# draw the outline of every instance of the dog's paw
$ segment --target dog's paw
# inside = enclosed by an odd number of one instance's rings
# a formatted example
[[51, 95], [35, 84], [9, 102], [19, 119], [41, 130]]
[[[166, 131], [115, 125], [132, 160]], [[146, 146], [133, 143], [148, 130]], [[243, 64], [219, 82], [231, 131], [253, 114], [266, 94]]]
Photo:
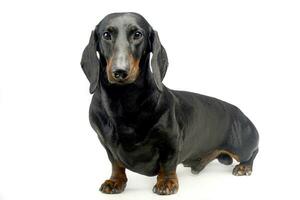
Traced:
[[158, 181], [153, 188], [153, 192], [160, 195], [169, 195], [177, 193], [179, 185], [177, 179], [165, 179], [167, 180]]
[[232, 175], [239, 176], [250, 176], [252, 172], [252, 167], [250, 166], [239, 164], [240, 165], [236, 165], [235, 168], [234, 168], [232, 173], [234, 174]]
[[108, 179], [110, 180], [106, 180], [101, 186], [99, 190], [104, 193], [109, 194], [117, 194], [123, 192], [126, 186], [126, 181], [125, 181], [122, 179]]

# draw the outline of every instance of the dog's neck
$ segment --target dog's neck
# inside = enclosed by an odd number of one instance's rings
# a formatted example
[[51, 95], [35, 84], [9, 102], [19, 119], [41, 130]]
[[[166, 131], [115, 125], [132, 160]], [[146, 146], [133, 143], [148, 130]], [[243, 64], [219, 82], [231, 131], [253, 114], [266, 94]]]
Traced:
[[149, 61], [148, 59], [143, 63], [148, 63], [141, 67], [141, 72], [139, 76], [135, 82], [131, 84], [125, 85], [120, 85], [112, 84], [108, 83], [107, 79], [101, 79], [100, 83], [95, 95], [103, 103], [107, 105], [103, 106], [111, 113], [115, 116], [119, 116], [126, 117], [127, 115], [139, 117], [138, 116], [141, 112], [148, 111], [150, 114], [155, 109], [158, 103], [160, 97], [160, 93], [155, 85], [149, 66]]

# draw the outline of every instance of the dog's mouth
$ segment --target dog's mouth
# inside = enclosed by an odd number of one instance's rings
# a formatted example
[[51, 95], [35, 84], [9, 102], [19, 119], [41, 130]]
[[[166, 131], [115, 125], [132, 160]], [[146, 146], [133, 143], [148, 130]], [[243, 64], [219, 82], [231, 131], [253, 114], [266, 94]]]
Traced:
[[108, 82], [111, 84], [121, 85], [125, 85], [130, 84], [135, 82], [135, 80], [127, 78], [125, 79], [119, 80], [113, 79], [109, 79], [108, 77]]

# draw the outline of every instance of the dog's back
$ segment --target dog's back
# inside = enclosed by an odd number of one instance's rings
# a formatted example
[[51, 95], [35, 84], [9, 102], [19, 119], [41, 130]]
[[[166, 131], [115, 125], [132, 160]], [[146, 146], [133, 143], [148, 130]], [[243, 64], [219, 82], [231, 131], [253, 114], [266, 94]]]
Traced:
[[240, 160], [246, 160], [252, 155], [245, 155], [244, 151], [248, 152], [248, 149], [255, 149], [258, 142], [258, 134], [253, 124], [240, 110], [240, 109], [233, 105], [224, 101], [211, 97], [191, 92], [171, 90], [176, 98], [177, 106], [176, 118], [184, 124], [183, 131], [183, 146], [182, 153], [180, 156], [180, 161], [183, 161], [187, 159], [199, 159], [208, 152], [210, 152], [216, 149], [224, 149], [237, 154]]

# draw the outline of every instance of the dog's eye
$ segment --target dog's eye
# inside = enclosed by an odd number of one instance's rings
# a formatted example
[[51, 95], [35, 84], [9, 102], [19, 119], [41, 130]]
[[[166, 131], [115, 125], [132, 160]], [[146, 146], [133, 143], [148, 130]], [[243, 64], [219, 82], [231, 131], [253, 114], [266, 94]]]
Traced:
[[104, 32], [103, 34], [103, 38], [106, 40], [111, 40], [111, 34], [108, 32]]
[[136, 39], [140, 39], [143, 35], [140, 31], [136, 31], [133, 36], [133, 39], [138, 40]]

